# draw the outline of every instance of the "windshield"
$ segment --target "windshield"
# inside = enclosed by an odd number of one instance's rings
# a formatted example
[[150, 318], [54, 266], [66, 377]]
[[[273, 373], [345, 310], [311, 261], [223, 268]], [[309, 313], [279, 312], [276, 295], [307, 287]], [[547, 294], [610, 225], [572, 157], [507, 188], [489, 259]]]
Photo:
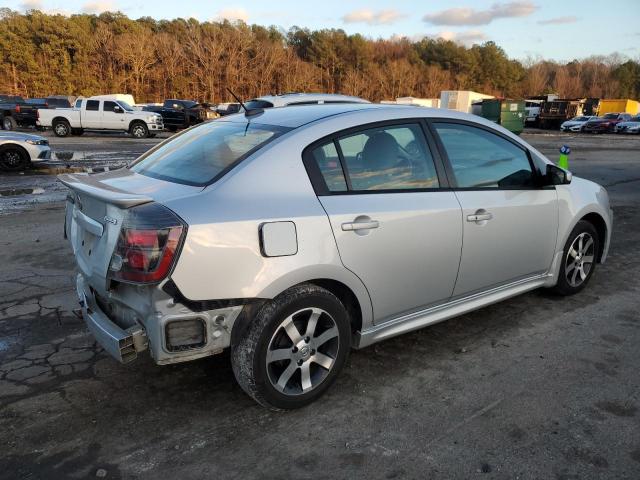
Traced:
[[126, 111], [134, 111], [133, 107], [130, 106], [127, 102], [120, 100], [118, 100], [117, 103]]
[[619, 116], [618, 115], [617, 113], [610, 113], [605, 115], [601, 118], [608, 119], [615, 119]]
[[585, 121], [589, 120], [589, 117], [585, 116], [584, 116], [573, 117], [573, 121]]
[[177, 183], [198, 186], [204, 186], [213, 182], [229, 168], [273, 139], [289, 130], [288, 128], [261, 124], [213, 121], [189, 129], [144, 155], [130, 167], [132, 171], [148, 176]]

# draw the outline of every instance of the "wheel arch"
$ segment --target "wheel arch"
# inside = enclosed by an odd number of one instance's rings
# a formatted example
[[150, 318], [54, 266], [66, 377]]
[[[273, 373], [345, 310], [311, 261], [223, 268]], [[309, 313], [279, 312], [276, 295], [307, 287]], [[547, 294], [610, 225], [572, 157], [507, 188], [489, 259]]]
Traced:
[[57, 122], [63, 122], [68, 124], [69, 125], [70, 125], [70, 121], [65, 117], [61, 116], [56, 116], [51, 120], [51, 124], [52, 126]]
[[11, 141], [7, 141], [0, 145], [0, 151], [4, 150], [8, 148], [15, 148], [20, 151], [24, 155], [28, 162], [31, 158], [29, 153], [23, 146], [18, 143]]
[[599, 264], [602, 259], [604, 253], [605, 245], [607, 241], [607, 225], [603, 217], [598, 213], [594, 212], [590, 212], [579, 219], [579, 221], [585, 221], [591, 223], [595, 228], [598, 234], [599, 243], [599, 247], [596, 253], [596, 259]]

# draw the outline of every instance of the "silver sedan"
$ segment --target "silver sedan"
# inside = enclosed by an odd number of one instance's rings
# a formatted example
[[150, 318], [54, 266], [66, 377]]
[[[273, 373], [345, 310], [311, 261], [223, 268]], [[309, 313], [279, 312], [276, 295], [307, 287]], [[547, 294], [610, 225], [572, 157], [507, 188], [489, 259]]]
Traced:
[[78, 264], [77, 291], [85, 322], [105, 349], [120, 362], [129, 362], [147, 350], [157, 364], [172, 364], [216, 354], [230, 347], [233, 371], [241, 387], [260, 404], [277, 409], [295, 408], [310, 403], [328, 389], [345, 363], [351, 348], [362, 348], [396, 335], [415, 330], [543, 286], [566, 296], [582, 291], [607, 255], [613, 221], [606, 189], [558, 167], [519, 137], [481, 117], [447, 110], [372, 104], [346, 104], [254, 109], [187, 129], [146, 153], [128, 168], [102, 174], [68, 174], [59, 178], [69, 189], [65, 228]]
[[0, 170], [16, 171], [25, 169], [33, 163], [47, 160], [51, 158], [51, 150], [47, 139], [41, 136], [13, 131], [0, 131]]

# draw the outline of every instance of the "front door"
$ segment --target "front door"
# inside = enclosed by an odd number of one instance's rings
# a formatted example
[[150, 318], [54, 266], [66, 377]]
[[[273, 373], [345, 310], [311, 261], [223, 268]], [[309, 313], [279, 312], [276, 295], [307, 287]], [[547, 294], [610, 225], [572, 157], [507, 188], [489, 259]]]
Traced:
[[550, 267], [554, 256], [558, 226], [558, 210], [556, 189], [551, 187], [540, 188], [536, 179], [535, 169], [526, 150], [514, 142], [485, 129], [462, 123], [435, 122], [434, 126], [449, 161], [450, 171], [455, 180], [455, 193], [462, 207], [463, 225], [463, 251], [454, 296], [463, 296], [538, 274], [546, 273]]
[[102, 108], [102, 116], [103, 128], [110, 129], [121, 129], [126, 130], [124, 110], [114, 101], [104, 101]]
[[447, 300], [452, 294], [460, 261], [462, 227], [460, 206], [453, 192], [441, 190], [434, 162], [420, 123], [408, 123], [384, 125], [353, 131], [330, 140], [309, 151], [305, 162], [311, 161], [323, 182], [325, 193], [318, 196], [329, 217], [343, 264], [363, 281], [371, 297], [375, 321], [379, 323]]

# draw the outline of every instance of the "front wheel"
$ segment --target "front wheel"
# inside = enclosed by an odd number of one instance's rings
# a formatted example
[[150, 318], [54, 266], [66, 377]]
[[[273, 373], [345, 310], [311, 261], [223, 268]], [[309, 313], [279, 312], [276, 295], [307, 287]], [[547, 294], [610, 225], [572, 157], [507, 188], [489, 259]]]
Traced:
[[237, 345], [232, 346], [232, 365], [235, 376], [242, 389], [261, 405], [274, 409], [294, 409], [309, 404], [318, 398], [331, 386], [347, 360], [351, 343], [351, 332], [348, 314], [339, 299], [329, 291], [311, 284], [304, 284], [289, 289], [263, 306], [247, 328]]
[[8, 171], [17, 171], [25, 169], [29, 163], [29, 157], [25, 150], [18, 146], [9, 145], [0, 147], [0, 169]]
[[594, 226], [589, 222], [582, 220], [573, 229], [565, 245], [563, 252], [563, 260], [561, 266], [557, 283], [553, 290], [562, 295], [571, 295], [579, 292], [584, 288], [592, 276], [596, 266], [597, 257], [599, 250], [599, 236]]
[[130, 128], [130, 134], [135, 138], [141, 139], [143, 138], [147, 138], [149, 134], [149, 131], [147, 125], [141, 122], [138, 122], [133, 124]]

